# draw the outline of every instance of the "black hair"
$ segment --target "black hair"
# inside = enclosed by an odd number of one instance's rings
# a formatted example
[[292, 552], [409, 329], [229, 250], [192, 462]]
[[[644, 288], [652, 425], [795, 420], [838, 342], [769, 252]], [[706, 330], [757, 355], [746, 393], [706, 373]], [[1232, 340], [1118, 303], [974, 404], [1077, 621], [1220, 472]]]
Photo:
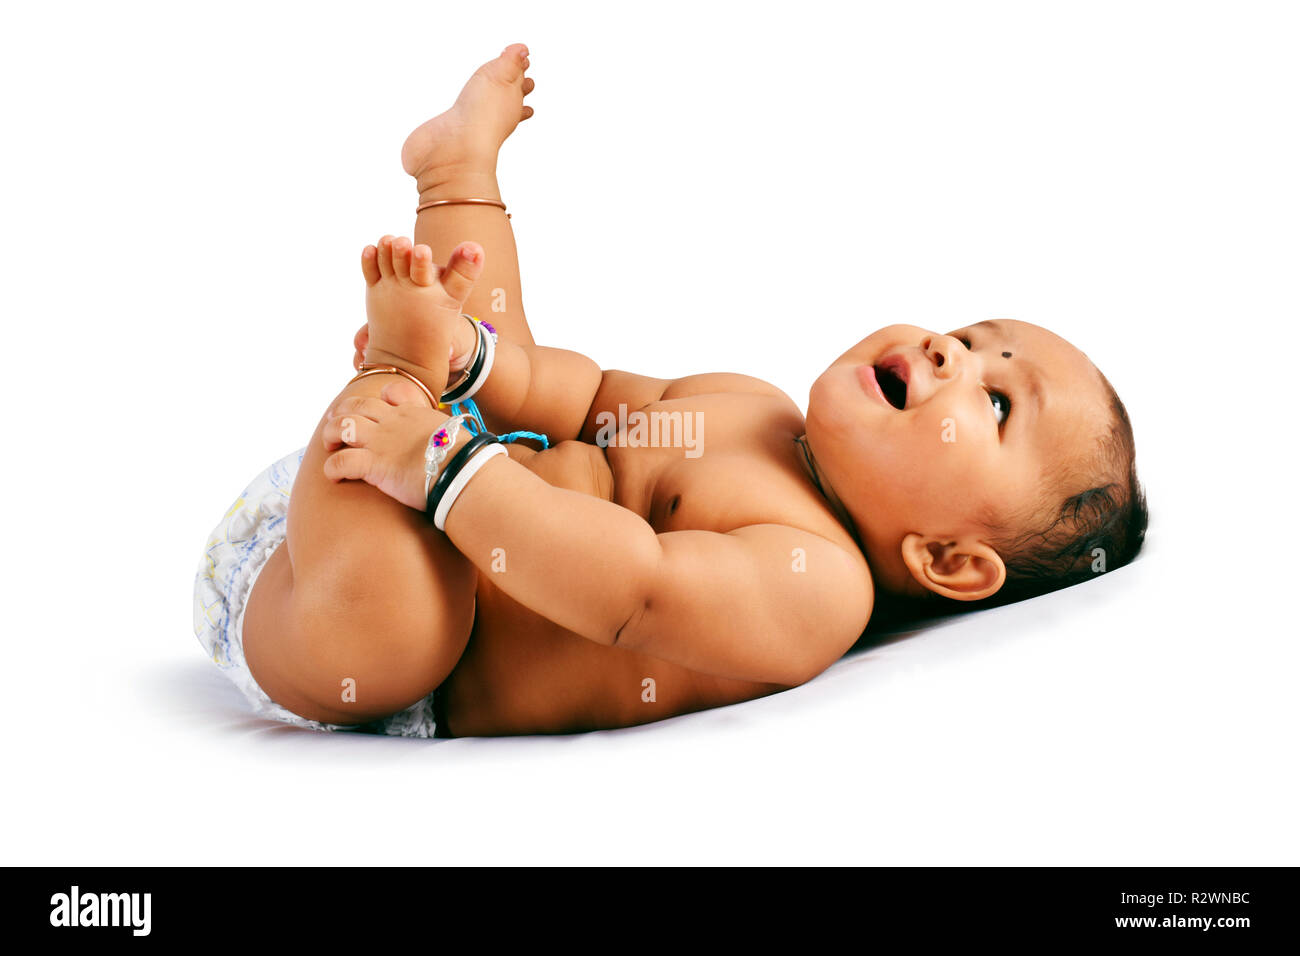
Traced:
[[1137, 477], [1133, 431], [1125, 406], [1109, 382], [1101, 376], [1109, 394], [1112, 419], [1107, 433], [1100, 443], [1097, 472], [1110, 479], [1066, 496], [1046, 525], [1034, 530], [999, 537], [993, 542], [1006, 568], [1006, 582], [996, 595], [973, 605], [988, 606], [1005, 604], [1072, 586], [1130, 563], [1140, 551], [1148, 525], [1149, 515], [1144, 491]]

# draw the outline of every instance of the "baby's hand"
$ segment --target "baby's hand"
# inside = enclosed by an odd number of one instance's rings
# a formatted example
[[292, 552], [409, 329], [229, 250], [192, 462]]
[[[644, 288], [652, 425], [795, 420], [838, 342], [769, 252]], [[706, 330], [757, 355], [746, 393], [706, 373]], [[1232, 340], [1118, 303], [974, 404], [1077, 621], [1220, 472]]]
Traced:
[[[353, 396], [342, 399], [329, 412], [321, 436], [326, 449], [333, 452], [325, 461], [324, 472], [332, 480], [363, 480], [403, 504], [421, 511], [426, 509], [424, 457], [429, 437], [450, 418], [445, 413], [428, 407], [427, 402], [413, 385], [404, 383], [385, 387], [382, 398]], [[452, 454], [469, 436], [463, 430], [448, 453]]]

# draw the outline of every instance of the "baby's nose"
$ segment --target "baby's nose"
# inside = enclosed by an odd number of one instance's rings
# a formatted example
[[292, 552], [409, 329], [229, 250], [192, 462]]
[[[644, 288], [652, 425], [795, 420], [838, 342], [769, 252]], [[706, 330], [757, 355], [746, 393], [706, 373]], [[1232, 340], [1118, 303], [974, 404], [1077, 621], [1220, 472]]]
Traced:
[[943, 378], [949, 377], [955, 373], [960, 360], [958, 356], [963, 347], [960, 342], [950, 336], [944, 335], [931, 335], [922, 341], [921, 346], [927, 357], [931, 362], [936, 376]]

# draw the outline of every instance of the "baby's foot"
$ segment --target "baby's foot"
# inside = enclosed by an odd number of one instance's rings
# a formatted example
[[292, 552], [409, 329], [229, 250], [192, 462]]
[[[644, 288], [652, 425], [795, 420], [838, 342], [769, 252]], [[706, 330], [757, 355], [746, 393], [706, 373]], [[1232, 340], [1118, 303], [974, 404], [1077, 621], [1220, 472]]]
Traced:
[[453, 359], [461, 366], [476, 344], [475, 330], [461, 317], [463, 305], [483, 267], [485, 253], [478, 244], [466, 241], [455, 248], [446, 267], [435, 267], [429, 245], [413, 245], [409, 238], [384, 236], [377, 246], [367, 246], [362, 255], [362, 267], [367, 285], [366, 298], [368, 335], [362, 347], [360, 332], [355, 343], [363, 348], [366, 363], [396, 366], [412, 374], [438, 396], [445, 390]]
[[471, 77], [450, 109], [419, 126], [406, 140], [401, 153], [404, 170], [417, 179], [417, 184], [422, 191], [437, 183], [451, 171], [494, 173], [498, 149], [521, 121], [533, 115], [532, 108], [523, 104], [523, 98], [534, 89], [534, 81], [524, 75], [529, 63], [527, 46], [513, 43], [497, 57], [481, 66]]

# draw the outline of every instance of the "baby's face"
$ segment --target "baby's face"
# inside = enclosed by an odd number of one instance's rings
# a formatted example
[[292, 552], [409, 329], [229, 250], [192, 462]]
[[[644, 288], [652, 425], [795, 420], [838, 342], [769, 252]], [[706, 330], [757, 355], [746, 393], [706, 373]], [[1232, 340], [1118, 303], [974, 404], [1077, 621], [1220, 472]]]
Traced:
[[974, 534], [987, 538], [985, 522], [1024, 522], [1066, 496], [1073, 480], [1083, 481], [1084, 470], [1110, 422], [1108, 393], [1099, 372], [1082, 352], [1048, 330], [1015, 320], [984, 321], [946, 335], [903, 324], [880, 329], [839, 357], [814, 383], [809, 400], [806, 435], [819, 465], [855, 519], [879, 584], [910, 590], [910, 576], [898, 555], [902, 539], [912, 533], [944, 540]]

